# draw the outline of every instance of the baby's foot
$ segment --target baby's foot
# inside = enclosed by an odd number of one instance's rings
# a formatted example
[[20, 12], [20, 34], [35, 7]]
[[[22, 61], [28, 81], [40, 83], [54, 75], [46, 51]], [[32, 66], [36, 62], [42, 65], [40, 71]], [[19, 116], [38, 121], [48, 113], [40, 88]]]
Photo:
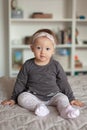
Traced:
[[72, 119], [77, 117], [81, 114], [80, 113], [79, 109], [74, 108], [70, 105], [68, 106], [62, 110], [60, 115], [64, 118], [71, 118]]
[[43, 104], [39, 104], [36, 109], [35, 112], [36, 115], [41, 116], [45, 116], [49, 114], [49, 111], [47, 107]]

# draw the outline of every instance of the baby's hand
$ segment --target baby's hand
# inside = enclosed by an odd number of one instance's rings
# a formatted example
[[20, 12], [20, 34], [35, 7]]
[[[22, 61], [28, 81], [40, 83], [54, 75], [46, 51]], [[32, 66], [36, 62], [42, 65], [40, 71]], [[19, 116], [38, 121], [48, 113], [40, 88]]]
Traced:
[[4, 101], [0, 103], [3, 105], [8, 105], [12, 106], [16, 103], [15, 102], [14, 100], [4, 100]]
[[83, 107], [85, 104], [78, 100], [73, 100], [69, 103], [72, 105], [74, 105], [78, 106]]

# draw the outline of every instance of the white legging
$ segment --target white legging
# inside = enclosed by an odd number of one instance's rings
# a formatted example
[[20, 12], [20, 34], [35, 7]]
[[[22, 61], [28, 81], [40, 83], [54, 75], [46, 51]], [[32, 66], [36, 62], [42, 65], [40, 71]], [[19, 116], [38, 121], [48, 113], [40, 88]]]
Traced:
[[46, 106], [51, 105], [56, 106], [58, 111], [59, 111], [59, 114], [61, 112], [61, 108], [64, 108], [70, 104], [68, 99], [67, 96], [62, 93], [58, 93], [54, 96], [48, 101], [42, 101], [34, 95], [28, 92], [25, 92], [21, 93], [18, 97], [18, 104], [24, 108], [29, 109], [27, 110], [35, 111], [35, 110], [37, 106], [37, 105], [41, 104], [45, 104]]

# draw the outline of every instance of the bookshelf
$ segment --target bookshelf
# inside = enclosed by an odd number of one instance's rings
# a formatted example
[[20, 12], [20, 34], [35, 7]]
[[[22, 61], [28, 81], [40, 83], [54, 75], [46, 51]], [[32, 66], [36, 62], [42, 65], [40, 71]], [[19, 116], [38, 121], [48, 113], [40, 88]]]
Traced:
[[[33, 57], [33, 53], [31, 51], [29, 45], [24, 44], [24, 38], [28, 36], [30, 36], [36, 31], [39, 29], [44, 28], [48, 28], [53, 30], [56, 34], [58, 38], [58, 44], [56, 47], [54, 58], [59, 61], [62, 65], [66, 73], [66, 74], [73, 75], [76, 73], [87, 72], [87, 62], [85, 58], [87, 54], [87, 46], [86, 42], [87, 40], [86, 36], [87, 32], [87, 7], [86, 9], [87, 2], [86, 0], [82, 1], [83, 0], [53, 0], [43, 0], [45, 1], [38, 0], [34, 0], [30, 1], [26, 0], [14, 0], [15, 2], [15, 8], [16, 12], [12, 9], [11, 4], [12, 0], [8, 0], [8, 4], [9, 14], [8, 16], [9, 20], [9, 66], [9, 76], [13, 77], [17, 75], [20, 68], [23, 63], [28, 59]], [[35, 12], [41, 12], [45, 13], [52, 14], [52, 18], [31, 18], [31, 15]], [[15, 52], [19, 53], [21, 58], [21, 65], [19, 64], [15, 64], [14, 57]], [[79, 60], [82, 64], [82, 67], [75, 67], [75, 56], [78, 56]], [[65, 39], [63, 43], [61, 40], [61, 32], [62, 32]], [[78, 33], [77, 35], [76, 30], [76, 28]], [[16, 58], [18, 58], [16, 54]], [[77, 39], [77, 44], [76, 42]]]
[[79, 43], [75, 44], [75, 55], [77, 55], [79, 59], [82, 64], [82, 67], [79, 67], [75, 68], [74, 66], [74, 72], [77, 73], [85, 73], [83, 74], [87, 73], [87, 62], [86, 58], [87, 52], [87, 34], [86, 36], [87, 32], [87, 10], [86, 6], [87, 2], [86, 0], [84, 0], [84, 2], [81, 0], [76, 0], [76, 1], [75, 5], [76, 3], [75, 16], [75, 21], [74, 19], [75, 24], [75, 28], [79, 29], [78, 30], [78, 34], [79, 32], [77, 39], [78, 42]]

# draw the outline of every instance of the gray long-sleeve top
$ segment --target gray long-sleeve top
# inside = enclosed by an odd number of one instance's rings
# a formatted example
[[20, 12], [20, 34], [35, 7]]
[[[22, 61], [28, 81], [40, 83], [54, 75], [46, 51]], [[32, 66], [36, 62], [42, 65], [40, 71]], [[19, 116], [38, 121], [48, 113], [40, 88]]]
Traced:
[[63, 69], [59, 63], [59, 62], [55, 60], [52, 58], [48, 64], [43, 66], [36, 65], [34, 62], [34, 57], [33, 59], [27, 60], [23, 65], [17, 77], [17, 78], [14, 88], [11, 98], [12, 99], [16, 101], [17, 103], [17, 98], [19, 94], [25, 91], [29, 91], [34, 94], [39, 98], [44, 101], [46, 101], [48, 100], [57, 93], [60, 92], [61, 92], [68, 96], [70, 102], [71, 101], [75, 99], [75, 98], [73, 94], [72, 90], [67, 80], [66, 74], [65, 73]]

